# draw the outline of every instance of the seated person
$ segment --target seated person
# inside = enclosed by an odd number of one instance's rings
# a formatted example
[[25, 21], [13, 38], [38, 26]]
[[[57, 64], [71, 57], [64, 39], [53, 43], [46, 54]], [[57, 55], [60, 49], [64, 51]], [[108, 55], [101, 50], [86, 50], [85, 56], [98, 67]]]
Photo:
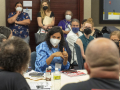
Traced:
[[27, 70], [29, 61], [30, 61], [30, 51], [31, 53], [29, 45], [21, 39], [17, 37], [16, 38], [7, 40], [8, 41], [3, 42], [1, 46], [0, 57], [0, 82], [3, 84], [0, 84], [0, 90], [30, 90], [30, 88], [25, 79], [23, 76], [23, 73]]
[[[93, 28], [94, 30], [93, 25], [93, 21], [92, 23], [91, 19], [88, 19], [84, 24], [84, 29], [83, 27], [84, 31], [84, 34], [83, 35], [78, 38], [80, 39], [77, 39], [76, 43], [80, 46], [81, 50], [81, 53], [84, 60], [85, 58], [84, 52], [86, 51], [87, 45], [90, 44], [88, 43], [94, 39], [93, 35], [92, 37], [91, 35]], [[83, 52], [83, 50], [84, 50], [84, 51]]]
[[[79, 31], [79, 27], [80, 23], [78, 19], [72, 19], [71, 24], [72, 31], [70, 31], [67, 35], [66, 39], [68, 43], [69, 47], [71, 51], [72, 57], [71, 62], [70, 62], [72, 65], [73, 67], [73, 63], [75, 60], [77, 64], [78, 63], [77, 60], [76, 53], [74, 47], [74, 43], [76, 43], [77, 39], [83, 34]], [[73, 57], [74, 54], [74, 59]], [[73, 50], [74, 48], [74, 52]]]
[[[94, 19], [90, 18], [89, 19], [90, 22], [91, 20], [93, 27], [91, 35], [92, 36], [96, 38], [99, 37], [103, 37], [101, 31], [95, 28], [94, 25], [93, 20]], [[84, 19], [82, 22], [80, 31], [83, 33], [84, 33], [84, 24], [87, 20], [88, 19]]]
[[69, 69], [70, 63], [69, 65], [68, 58], [68, 53], [65, 51], [64, 44], [65, 43], [63, 33], [61, 28], [57, 26], [55, 27], [54, 27], [47, 33], [46, 40], [40, 44], [36, 47], [36, 51], [37, 55], [35, 63], [35, 70], [41, 72], [45, 72], [47, 67], [50, 66], [52, 67], [52, 72], [56, 71], [55, 70], [55, 63], [61, 63], [61, 70], [68, 69]]
[[81, 24], [81, 26], [80, 30], [83, 34], [84, 32], [83, 26], [85, 25], [83, 25], [85, 21], [86, 23], [87, 19], [84, 19]]
[[42, 0], [40, 7], [41, 5], [40, 10], [38, 13], [37, 18], [38, 25], [41, 29], [40, 30], [41, 33], [45, 33], [45, 30], [47, 30], [51, 29], [52, 25], [53, 27], [55, 23], [55, 19], [54, 14], [50, 9], [50, 4], [48, 0]]
[[5, 35], [7, 39], [10, 39], [12, 36], [12, 30], [9, 28], [4, 26], [0, 26], [0, 34], [1, 34]]
[[68, 33], [69, 33], [71, 28], [70, 29], [70, 25], [71, 19], [73, 15], [72, 11], [68, 10], [65, 12], [65, 19], [60, 21], [58, 25], [59, 26], [61, 27], [64, 34], [65, 39], [66, 38]]
[[5, 35], [1, 34], [0, 35], [0, 42], [3, 42], [7, 40], [5, 39], [7, 39]]
[[120, 31], [113, 31], [110, 35], [110, 39], [114, 41], [118, 47], [120, 52]]
[[0, 49], [1, 51], [1, 46], [2, 42], [6, 41], [7, 38], [5, 38], [7, 37], [2, 34], [0, 34]]
[[89, 80], [77, 83], [74, 83], [68, 84], [61, 88], [61, 90], [120, 90], [119, 73], [119, 52], [117, 46], [116, 47], [115, 43], [108, 39], [104, 38], [100, 38], [96, 39], [90, 42], [87, 48], [85, 53], [86, 57], [86, 61], [84, 65], [85, 67], [85, 68], [90, 76], [90, 78]]

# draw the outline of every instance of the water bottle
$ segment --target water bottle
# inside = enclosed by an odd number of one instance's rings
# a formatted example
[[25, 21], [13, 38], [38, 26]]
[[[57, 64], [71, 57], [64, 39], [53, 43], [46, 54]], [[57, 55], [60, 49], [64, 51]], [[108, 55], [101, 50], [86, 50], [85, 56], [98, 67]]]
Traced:
[[51, 81], [51, 67], [50, 65], [47, 69], [46, 67], [46, 81]]
[[54, 86], [54, 90], [60, 90], [61, 86], [61, 74], [58, 70], [58, 68], [55, 68], [55, 72], [53, 74]]

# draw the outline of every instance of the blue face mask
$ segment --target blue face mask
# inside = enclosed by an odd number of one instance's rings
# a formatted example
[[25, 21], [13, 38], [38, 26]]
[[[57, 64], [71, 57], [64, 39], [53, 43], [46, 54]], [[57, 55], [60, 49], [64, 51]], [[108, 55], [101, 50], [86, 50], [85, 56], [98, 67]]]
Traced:
[[72, 30], [75, 34], [76, 33], [79, 31], [79, 28], [72, 28]]

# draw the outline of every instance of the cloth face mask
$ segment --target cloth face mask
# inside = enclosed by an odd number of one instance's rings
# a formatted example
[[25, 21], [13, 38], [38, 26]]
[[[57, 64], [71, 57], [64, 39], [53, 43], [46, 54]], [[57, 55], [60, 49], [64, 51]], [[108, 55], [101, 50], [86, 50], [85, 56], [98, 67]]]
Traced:
[[79, 28], [72, 28], [72, 30], [75, 34], [76, 33], [79, 31]]

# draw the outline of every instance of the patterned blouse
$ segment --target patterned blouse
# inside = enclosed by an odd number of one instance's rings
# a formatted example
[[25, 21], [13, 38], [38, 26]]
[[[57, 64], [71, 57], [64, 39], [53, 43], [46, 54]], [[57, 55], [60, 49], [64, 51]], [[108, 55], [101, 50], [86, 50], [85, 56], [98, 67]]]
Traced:
[[[29, 36], [29, 30], [28, 25], [21, 25], [13, 23], [14, 24], [11, 24], [9, 25], [11, 30], [12, 30], [13, 34], [13, 36], [17, 36], [23, 38], [27, 38], [25, 37]], [[26, 19], [30, 19], [29, 15], [27, 13], [23, 12], [21, 12], [20, 16], [19, 14], [16, 20], [18, 21], [22, 21]], [[9, 14], [8, 17], [9, 18], [13, 17], [16, 13], [17, 12], [13, 12]]]
[[40, 44], [36, 47], [37, 58], [36, 56], [35, 66], [35, 70], [40, 72], [44, 72], [45, 73], [47, 67], [50, 66], [52, 67], [52, 72], [56, 71], [55, 70], [55, 63], [61, 63], [61, 70], [69, 69], [70, 64], [68, 61], [67, 63], [64, 67], [63, 63], [63, 59], [60, 57], [54, 57], [51, 63], [49, 64], [51, 65], [47, 65], [46, 60], [46, 59], [52, 55], [53, 53], [61, 51], [59, 49], [59, 45], [57, 48], [53, 48], [50, 50], [46, 42], [44, 42]]

